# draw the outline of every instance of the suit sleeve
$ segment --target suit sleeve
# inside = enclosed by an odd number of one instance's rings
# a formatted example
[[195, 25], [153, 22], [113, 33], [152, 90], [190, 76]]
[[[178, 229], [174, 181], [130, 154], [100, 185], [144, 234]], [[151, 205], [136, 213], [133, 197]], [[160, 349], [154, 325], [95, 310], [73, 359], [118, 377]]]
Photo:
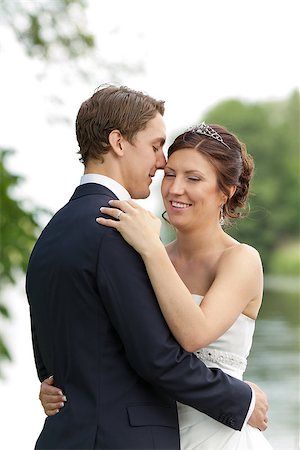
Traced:
[[130, 364], [141, 377], [177, 401], [188, 405], [208, 415], [218, 421], [234, 429], [241, 430], [246, 417], [252, 397], [251, 388], [245, 383], [227, 375], [219, 369], [210, 369], [193, 354], [185, 352], [174, 339], [161, 313], [143, 262], [139, 254], [123, 240], [119, 233], [111, 229], [107, 229], [101, 242], [99, 249], [97, 275], [98, 288], [107, 311], [114, 326], [122, 341]]
[[33, 347], [34, 356], [38, 377], [41, 382], [47, 378], [51, 374], [48, 374], [47, 370], [43, 361], [39, 347], [38, 341], [35, 328], [32, 317], [32, 314], [31, 316], [31, 331]]

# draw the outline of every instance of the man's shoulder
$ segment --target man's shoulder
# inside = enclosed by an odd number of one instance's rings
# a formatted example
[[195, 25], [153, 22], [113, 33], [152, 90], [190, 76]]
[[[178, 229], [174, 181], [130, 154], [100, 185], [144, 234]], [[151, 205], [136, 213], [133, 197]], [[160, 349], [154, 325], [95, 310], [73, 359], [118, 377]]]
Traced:
[[110, 199], [115, 199], [117, 198], [113, 192], [111, 190], [104, 186], [100, 184], [96, 183], [86, 183], [81, 185], [77, 186], [73, 194], [70, 199], [70, 201], [71, 201], [88, 196], [102, 196], [107, 197]]

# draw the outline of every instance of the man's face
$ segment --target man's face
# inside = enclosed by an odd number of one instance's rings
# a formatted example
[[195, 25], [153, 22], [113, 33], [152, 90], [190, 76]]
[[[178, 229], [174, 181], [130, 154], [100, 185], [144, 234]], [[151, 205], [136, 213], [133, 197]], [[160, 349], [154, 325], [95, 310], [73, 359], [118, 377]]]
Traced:
[[146, 128], [136, 134], [131, 145], [126, 139], [122, 145], [124, 152], [124, 157], [122, 167], [122, 171], [123, 185], [134, 199], [138, 199], [147, 198], [150, 193], [149, 187], [152, 182], [152, 178], [155, 174], [157, 169], [163, 169], [166, 163], [165, 157], [163, 153], [163, 146], [166, 137], [165, 126], [162, 115], [158, 113], [155, 117], [148, 122]]

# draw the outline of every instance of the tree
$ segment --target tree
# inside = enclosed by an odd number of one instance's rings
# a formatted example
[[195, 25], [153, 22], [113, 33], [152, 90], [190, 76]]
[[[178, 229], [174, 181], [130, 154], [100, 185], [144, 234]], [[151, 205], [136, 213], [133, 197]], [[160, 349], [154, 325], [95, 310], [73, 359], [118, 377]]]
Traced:
[[93, 35], [87, 31], [85, 17], [85, 9], [88, 3], [84, 0], [59, 0], [55, 1], [41, 0], [32, 2], [0, 0], [0, 8], [2, 19], [2, 24], [9, 26], [24, 49], [28, 56], [46, 61], [50, 61], [54, 62], [74, 60], [81, 56], [95, 47], [95, 40]]
[[[1, 280], [0, 291], [0, 315], [5, 318], [10, 318], [9, 310], [3, 301], [3, 295], [5, 288], [9, 285], [15, 284], [20, 272], [25, 272], [27, 265], [29, 256], [39, 231], [38, 218], [38, 214], [45, 211], [39, 208], [35, 208], [31, 211], [24, 207], [23, 202], [14, 198], [14, 189], [18, 186], [22, 179], [18, 176], [9, 172], [6, 168], [6, 160], [13, 151], [6, 149], [0, 149], [0, 175], [1, 179], [0, 190], [1, 205], [0, 228], [0, 276]], [[10, 354], [2, 335], [0, 333], [0, 359], [10, 359]]]
[[252, 195], [250, 195], [250, 212], [245, 220], [237, 221], [230, 229], [230, 233], [239, 240], [249, 242], [260, 251], [266, 271], [268, 271], [273, 253], [278, 247], [299, 239], [299, 211], [300, 197], [299, 174], [299, 94], [296, 90], [285, 100], [274, 102], [248, 103], [235, 100], [228, 100], [221, 103], [207, 113], [204, 119], [211, 124], [215, 122], [223, 124], [230, 130], [234, 131], [246, 145], [255, 162], [255, 174], [252, 185]]
[[[74, 76], [95, 83], [99, 81], [99, 75], [106, 79], [115, 79], [119, 73], [138, 73], [142, 68], [139, 63], [128, 65], [119, 61], [107, 61], [101, 56], [95, 36], [88, 30], [86, 12], [88, 4], [87, 0], [40, 0], [36, 1], [12, 0], [0, 0], [1, 28], [11, 31], [29, 57], [44, 63], [44, 70], [40, 72], [39, 77], [42, 78], [47, 76], [49, 65], [58, 69], [61, 77], [66, 83], [74, 82]], [[118, 31], [113, 29], [112, 34]]]
[[[95, 47], [95, 41], [93, 35], [87, 31], [84, 16], [86, 0], [67, 0], [28, 2], [4, 0], [0, 0], [1, 26], [3, 30], [12, 30], [17, 40], [29, 57], [48, 63], [67, 62], [69, 66], [73, 61], [72, 72], [75, 64], [77, 73], [85, 75], [79, 64], [79, 58], [86, 53], [92, 52]], [[25, 198], [22, 202], [14, 197], [14, 190], [22, 180], [18, 175], [10, 173], [7, 164], [7, 159], [13, 154], [13, 150], [1, 148], [0, 153], [0, 196], [1, 207], [0, 230], [1, 257], [0, 268], [1, 281], [0, 294], [0, 317], [8, 319], [10, 317], [9, 308], [4, 301], [4, 289], [9, 285], [14, 285], [19, 274], [25, 272], [29, 255], [40, 230], [39, 221], [39, 214], [44, 213], [43, 209], [35, 207], [25, 207]], [[12, 358], [3, 337], [0, 332], [0, 360]]]

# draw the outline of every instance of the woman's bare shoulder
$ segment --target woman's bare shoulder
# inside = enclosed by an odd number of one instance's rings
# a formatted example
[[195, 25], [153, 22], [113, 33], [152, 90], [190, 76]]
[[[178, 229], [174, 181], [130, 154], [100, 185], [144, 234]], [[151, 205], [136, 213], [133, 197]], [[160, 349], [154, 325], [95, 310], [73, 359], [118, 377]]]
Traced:
[[249, 264], [253, 265], [253, 264], [261, 266], [261, 258], [259, 252], [255, 248], [248, 244], [244, 243], [240, 243], [237, 241], [233, 241], [232, 245], [227, 247], [222, 254], [220, 260], [220, 264], [234, 263]]

